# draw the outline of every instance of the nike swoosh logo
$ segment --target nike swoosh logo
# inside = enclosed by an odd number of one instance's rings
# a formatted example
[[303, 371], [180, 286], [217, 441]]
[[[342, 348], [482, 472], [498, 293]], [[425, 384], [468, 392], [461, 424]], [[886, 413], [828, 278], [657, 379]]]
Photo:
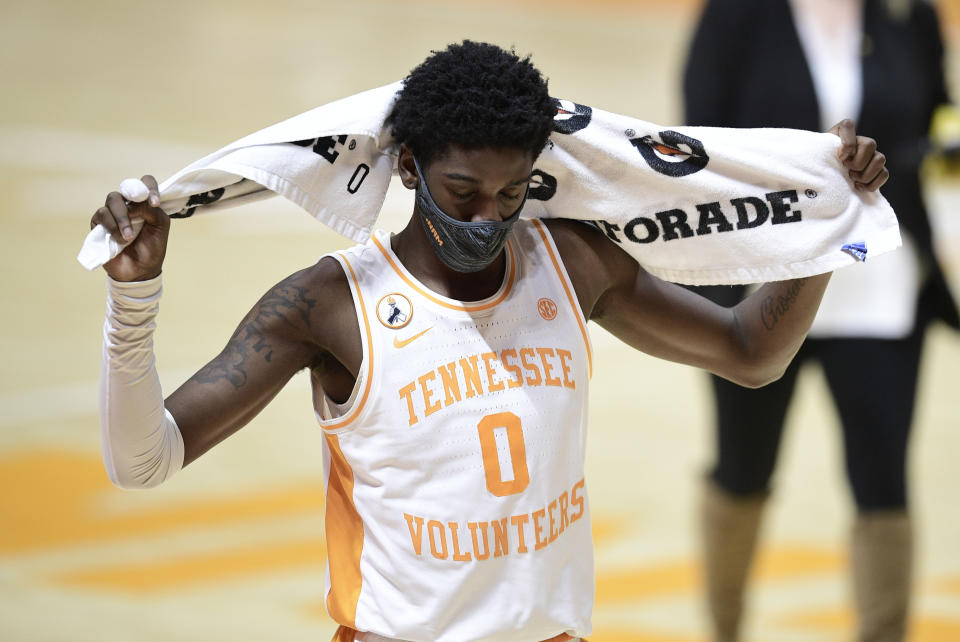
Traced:
[[432, 329], [432, 326], [406, 339], [402, 340], [395, 336], [393, 341], [393, 345], [397, 348], [402, 348], [406, 346], [425, 334]]

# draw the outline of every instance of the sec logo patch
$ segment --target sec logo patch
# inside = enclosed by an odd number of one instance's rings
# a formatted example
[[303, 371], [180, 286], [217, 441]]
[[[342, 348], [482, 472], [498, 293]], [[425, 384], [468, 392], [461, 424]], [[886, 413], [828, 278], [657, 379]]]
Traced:
[[377, 305], [377, 315], [379, 320], [385, 327], [393, 329], [399, 329], [405, 327], [410, 321], [413, 314], [412, 305], [410, 301], [405, 295], [398, 293], [390, 293], [381, 298]]
[[538, 302], [538, 311], [541, 317], [546, 320], [549, 321], [553, 320], [556, 316], [558, 310], [556, 305], [550, 298], [541, 298]]

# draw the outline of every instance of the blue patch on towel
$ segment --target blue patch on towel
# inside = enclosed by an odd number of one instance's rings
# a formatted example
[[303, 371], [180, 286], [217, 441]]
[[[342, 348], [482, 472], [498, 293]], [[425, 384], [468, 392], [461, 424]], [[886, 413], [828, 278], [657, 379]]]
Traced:
[[865, 243], [859, 242], [861, 243], [853, 243], [842, 246], [841, 250], [849, 254], [858, 260], [862, 262], [866, 260], [867, 248]]

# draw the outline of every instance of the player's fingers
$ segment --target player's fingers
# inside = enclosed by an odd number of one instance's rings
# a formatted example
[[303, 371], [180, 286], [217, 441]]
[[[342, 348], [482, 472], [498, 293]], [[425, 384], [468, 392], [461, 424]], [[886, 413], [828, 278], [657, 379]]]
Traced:
[[857, 150], [857, 139], [854, 122], [850, 119], [843, 119], [832, 128], [829, 132], [838, 136], [841, 141], [841, 145], [837, 153], [839, 159], [844, 162], [853, 157]]
[[148, 200], [148, 204], [152, 207], [159, 207], [160, 201], [159, 189], [158, 184], [154, 176], [148, 174], [141, 177], [141, 180], [147, 187], [149, 191]]
[[859, 185], [857, 186], [862, 188], [871, 183], [882, 173], [885, 168], [885, 156], [879, 152], [875, 152], [873, 156], [869, 161], [867, 165], [862, 171], [852, 170], [849, 173], [852, 180]]
[[877, 144], [874, 139], [862, 136], [857, 136], [856, 152], [850, 160], [843, 163], [848, 169], [859, 172], [864, 172], [875, 157], [877, 153]]
[[105, 206], [98, 209], [95, 214], [91, 223], [102, 225], [110, 236], [119, 241], [122, 241], [122, 236], [120, 232], [119, 225], [108, 207]]
[[90, 223], [91, 230], [99, 224], [103, 224], [107, 228], [104, 218], [108, 215], [108, 211], [106, 207], [98, 208], [92, 217]]
[[105, 206], [110, 215], [103, 218], [107, 219], [112, 218], [115, 223], [115, 229], [119, 230], [121, 237], [125, 240], [130, 240], [135, 236], [130, 219], [127, 203], [123, 196], [118, 192], [114, 191], [109, 193], [105, 202]]
[[860, 188], [865, 191], [876, 191], [889, 179], [889, 171], [884, 167], [878, 175], [873, 180], [864, 185]]

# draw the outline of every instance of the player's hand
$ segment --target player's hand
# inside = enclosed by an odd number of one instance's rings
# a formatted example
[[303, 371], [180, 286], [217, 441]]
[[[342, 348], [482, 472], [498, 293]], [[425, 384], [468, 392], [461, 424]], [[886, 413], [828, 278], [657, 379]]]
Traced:
[[877, 150], [877, 142], [871, 138], [856, 135], [855, 126], [852, 120], [844, 119], [832, 127], [829, 132], [841, 138], [841, 145], [838, 151], [838, 157], [843, 165], [847, 169], [849, 178], [853, 181], [854, 188], [859, 191], [876, 191], [886, 182], [889, 176], [889, 172], [885, 166], [885, 156]]
[[97, 209], [90, 222], [91, 229], [101, 223], [119, 244], [129, 243], [121, 253], [103, 266], [110, 277], [118, 281], [141, 281], [153, 278], [160, 274], [166, 250], [171, 218], [159, 207], [160, 200], [157, 182], [152, 175], [144, 175], [141, 180], [150, 192], [142, 203], [127, 201], [120, 192], [114, 191], [107, 195], [104, 206]]

